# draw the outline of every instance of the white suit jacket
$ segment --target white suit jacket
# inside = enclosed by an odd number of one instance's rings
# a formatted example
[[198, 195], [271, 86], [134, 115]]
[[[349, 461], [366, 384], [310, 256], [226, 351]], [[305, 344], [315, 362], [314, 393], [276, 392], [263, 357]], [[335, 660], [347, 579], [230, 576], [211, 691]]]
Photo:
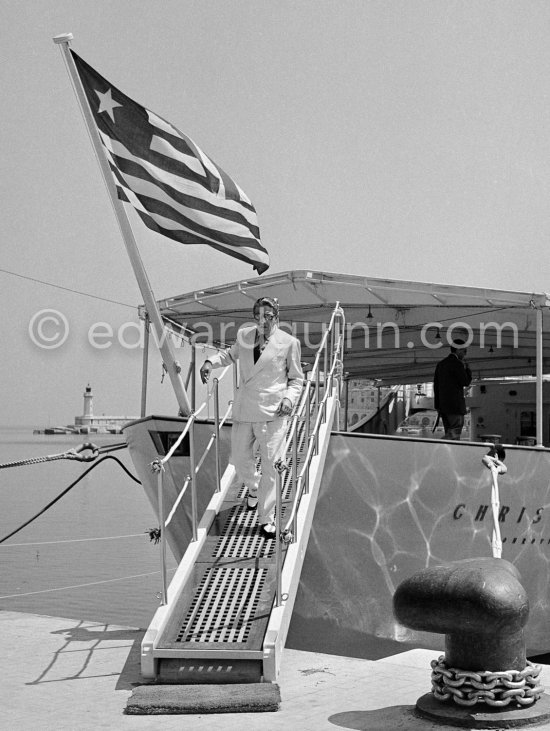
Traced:
[[238, 331], [236, 341], [228, 351], [220, 352], [208, 358], [214, 369], [239, 362], [240, 381], [233, 405], [233, 420], [241, 422], [263, 422], [279, 418], [275, 413], [282, 399], [287, 397], [294, 406], [301, 392], [304, 377], [300, 362], [301, 350], [299, 340], [279, 328], [274, 330], [258, 360], [255, 364], [253, 352], [257, 330], [255, 326], [245, 326]]

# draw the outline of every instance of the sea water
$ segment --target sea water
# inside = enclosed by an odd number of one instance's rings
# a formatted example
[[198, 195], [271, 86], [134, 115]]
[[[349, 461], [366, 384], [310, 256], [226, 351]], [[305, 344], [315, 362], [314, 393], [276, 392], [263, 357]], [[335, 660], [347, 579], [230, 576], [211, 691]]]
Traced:
[[[149, 529], [158, 527], [158, 520], [141, 486], [132, 480], [115, 460], [109, 459], [98, 465], [72, 489], [42, 515], [0, 545], [0, 609], [146, 628], [159, 604], [160, 580], [160, 550], [149, 538]], [[12, 532], [41, 510], [92, 465], [98, 462], [99, 458], [90, 463], [60, 460], [0, 469], [0, 539]], [[85, 442], [92, 442], [100, 447], [123, 443], [124, 435], [34, 435], [32, 427], [0, 428], [0, 464], [62, 453]], [[137, 476], [127, 449], [121, 449], [110, 453]], [[172, 576], [176, 564], [168, 549], [168, 579]]]

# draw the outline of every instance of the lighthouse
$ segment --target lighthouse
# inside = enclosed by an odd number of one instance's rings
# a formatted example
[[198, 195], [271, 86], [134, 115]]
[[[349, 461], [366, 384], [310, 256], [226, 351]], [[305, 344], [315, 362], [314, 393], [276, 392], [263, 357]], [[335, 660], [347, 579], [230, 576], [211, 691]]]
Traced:
[[84, 399], [84, 403], [82, 419], [82, 423], [90, 423], [93, 419], [93, 397], [92, 390], [90, 384], [88, 384], [83, 395]]
[[125, 423], [136, 420], [141, 417], [131, 416], [107, 416], [104, 414], [94, 417], [93, 410], [93, 396], [92, 389], [89, 382], [83, 394], [84, 403], [82, 415], [76, 416], [74, 425], [68, 425], [66, 428], [81, 434], [108, 434], [121, 433], [121, 428]]

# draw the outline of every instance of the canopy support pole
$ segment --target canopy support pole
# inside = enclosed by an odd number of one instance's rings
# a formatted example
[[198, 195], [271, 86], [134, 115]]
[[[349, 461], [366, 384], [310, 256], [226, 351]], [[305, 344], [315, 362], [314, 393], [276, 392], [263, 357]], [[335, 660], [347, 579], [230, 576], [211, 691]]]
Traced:
[[543, 446], [543, 312], [541, 307], [536, 309], [536, 440], [537, 446]]
[[194, 411], [196, 407], [196, 347], [192, 344], [191, 359], [191, 406]]
[[348, 430], [348, 425], [349, 403], [349, 375], [347, 372], [344, 376], [344, 392], [345, 396], [344, 419], [343, 429], [346, 433]]
[[176, 359], [172, 342], [166, 335], [163, 321], [149, 282], [125, 208], [119, 198], [107, 158], [104, 153], [102, 143], [77, 70], [68, 45], [73, 38], [71, 33], [54, 36], [53, 41], [60, 46], [80, 106], [111, 201], [129, 258], [149, 317], [151, 321], [159, 348], [176, 396], [181, 413], [185, 416], [191, 414], [191, 406], [185, 390], [181, 376], [181, 367]]

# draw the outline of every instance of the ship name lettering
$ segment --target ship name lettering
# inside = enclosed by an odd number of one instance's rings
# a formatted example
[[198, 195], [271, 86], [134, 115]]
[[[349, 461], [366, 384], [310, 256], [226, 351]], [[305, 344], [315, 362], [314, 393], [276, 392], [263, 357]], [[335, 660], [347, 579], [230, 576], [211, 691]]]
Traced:
[[[484, 520], [488, 513], [490, 505], [486, 504], [479, 505], [475, 514], [474, 521], [480, 522]], [[457, 520], [461, 519], [467, 510], [467, 505], [464, 503], [458, 503], [454, 509], [453, 514], [453, 519]], [[506, 518], [511, 510], [510, 506], [505, 505], [501, 505], [498, 518], [499, 522], [504, 523], [506, 522]], [[544, 507], [539, 507], [535, 512], [535, 517], [532, 519], [531, 524], [539, 523], [542, 519]], [[522, 507], [515, 522], [520, 523], [526, 513], [526, 507]], [[510, 519], [513, 519], [513, 515], [509, 515]]]
[[499, 519], [498, 517], [499, 522], [504, 522], [506, 517], [506, 516], [510, 510], [511, 509], [507, 506], [503, 505], [504, 506], [501, 506], [499, 514]]
[[486, 514], [489, 507], [488, 505], [480, 505], [476, 515], [475, 517], [475, 521], [482, 521], [484, 518]]
[[464, 509], [466, 505], [462, 503], [458, 505], [457, 505], [453, 513], [453, 518], [456, 520], [460, 519], [464, 513]]
[[544, 509], [545, 508], [541, 507], [537, 509], [536, 514], [537, 517], [532, 521], [532, 524], [539, 523], [542, 518], [542, 513]]

